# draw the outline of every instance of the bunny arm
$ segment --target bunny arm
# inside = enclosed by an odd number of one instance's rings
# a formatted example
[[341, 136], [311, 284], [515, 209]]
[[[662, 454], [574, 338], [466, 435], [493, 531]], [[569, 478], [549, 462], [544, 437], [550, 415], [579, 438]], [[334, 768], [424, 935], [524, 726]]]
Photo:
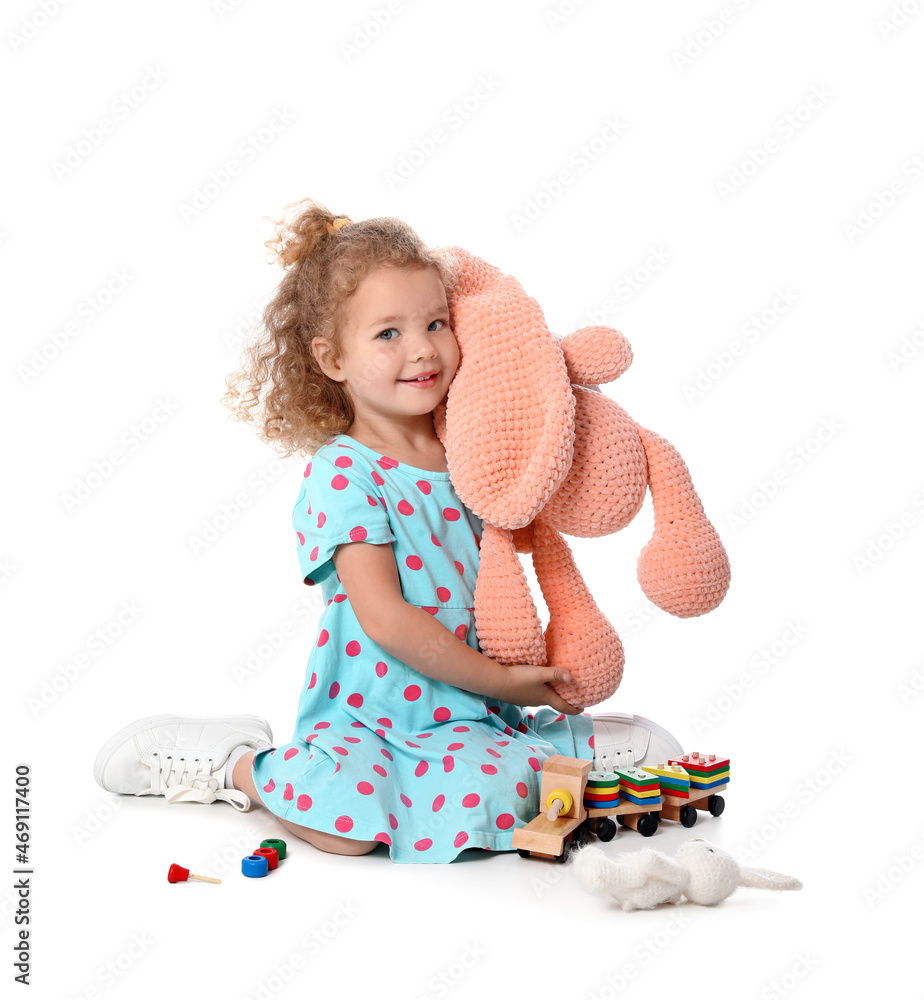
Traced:
[[614, 381], [625, 372], [632, 363], [633, 354], [627, 338], [619, 331], [606, 327], [586, 327], [565, 336], [560, 342], [570, 382], [581, 386], [592, 387]]
[[777, 890], [801, 890], [803, 886], [801, 881], [794, 877], [760, 868], [743, 868], [739, 871], [738, 880], [738, 885], [742, 887]]
[[643, 549], [638, 560], [638, 580], [645, 594], [657, 606], [679, 617], [691, 617], [705, 614], [719, 605], [727, 592], [730, 579], [730, 571], [727, 554], [715, 529], [707, 518], [693, 484], [687, 467], [677, 450], [664, 438], [636, 424], [647, 457], [649, 485], [654, 507], [655, 523], [653, 536]]

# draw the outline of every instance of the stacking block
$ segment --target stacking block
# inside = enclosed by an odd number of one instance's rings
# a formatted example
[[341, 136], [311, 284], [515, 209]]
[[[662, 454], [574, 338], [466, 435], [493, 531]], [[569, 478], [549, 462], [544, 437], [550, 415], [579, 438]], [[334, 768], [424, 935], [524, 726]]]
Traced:
[[615, 773], [620, 777], [620, 796], [625, 801], [629, 801], [641, 805], [655, 805], [660, 803], [660, 785], [658, 777], [647, 772], [640, 768], [618, 769]]
[[689, 774], [691, 791], [703, 792], [726, 783], [730, 780], [730, 763], [729, 759], [710, 754], [691, 753], [683, 755], [679, 758], [671, 758], [668, 763], [682, 766]]
[[681, 798], [688, 798], [690, 789], [690, 777], [684, 768], [677, 764], [668, 764], [661, 763], [651, 766], [643, 766], [643, 770], [658, 777], [662, 793]]

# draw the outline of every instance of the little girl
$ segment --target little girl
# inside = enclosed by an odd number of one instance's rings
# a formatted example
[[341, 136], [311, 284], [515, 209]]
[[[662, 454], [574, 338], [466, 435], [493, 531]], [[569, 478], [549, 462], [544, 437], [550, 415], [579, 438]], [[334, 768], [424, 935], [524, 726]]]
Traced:
[[562, 700], [549, 684], [571, 679], [560, 669], [527, 665], [505, 666], [480, 653], [474, 626], [474, 598], [482, 524], [456, 495], [431, 415], [445, 397], [461, 361], [445, 294], [456, 276], [450, 253], [428, 248], [408, 226], [393, 217], [353, 222], [306, 198], [291, 223], [279, 222], [272, 246], [287, 272], [264, 315], [265, 340], [249, 351], [249, 368], [231, 377], [226, 401], [238, 399], [236, 415], [247, 421], [262, 392], [261, 439], [311, 454], [292, 515], [303, 582], [321, 588], [325, 606], [309, 660], [292, 741], [274, 748], [268, 724], [252, 715], [211, 720], [159, 715], [132, 723], [108, 740], [96, 759], [95, 778], [107, 790], [139, 795], [164, 794], [170, 802], [226, 800], [242, 810], [261, 803], [294, 835], [323, 850], [340, 854], [365, 854], [384, 843], [394, 862], [450, 862], [464, 849], [510, 850], [513, 830], [538, 815], [541, 762], [554, 753], [595, 760], [598, 770], [681, 754], [681, 746], [667, 731], [637, 716], [591, 716]]

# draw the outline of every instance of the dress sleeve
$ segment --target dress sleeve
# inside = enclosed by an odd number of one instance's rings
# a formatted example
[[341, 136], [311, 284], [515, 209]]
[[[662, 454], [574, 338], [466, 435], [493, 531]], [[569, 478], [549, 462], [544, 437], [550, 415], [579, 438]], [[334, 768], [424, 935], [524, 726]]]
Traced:
[[354, 541], [382, 544], [395, 541], [383, 501], [376, 494], [376, 486], [371, 473], [347, 454], [340, 454], [333, 460], [324, 453], [317, 452], [306, 468], [303, 481], [292, 515], [303, 582], [307, 585], [319, 584], [336, 571], [331, 557], [339, 544]]

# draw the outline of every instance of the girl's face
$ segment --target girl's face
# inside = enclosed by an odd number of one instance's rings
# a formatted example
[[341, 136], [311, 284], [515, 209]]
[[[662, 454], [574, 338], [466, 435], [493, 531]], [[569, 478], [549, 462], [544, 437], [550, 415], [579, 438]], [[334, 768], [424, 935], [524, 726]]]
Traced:
[[[344, 385], [352, 401], [356, 415], [355, 425], [376, 425], [384, 420], [412, 426], [418, 417], [430, 414], [445, 397], [459, 364], [460, 352], [449, 321], [449, 312], [445, 290], [435, 267], [405, 269], [383, 266], [370, 273], [361, 283], [347, 305], [345, 327], [341, 332], [342, 356], [338, 363], [321, 365], [326, 374]], [[429, 381], [419, 384], [406, 381], [431, 372], [437, 373]], [[322, 342], [325, 338], [315, 338], [313, 343]]]

